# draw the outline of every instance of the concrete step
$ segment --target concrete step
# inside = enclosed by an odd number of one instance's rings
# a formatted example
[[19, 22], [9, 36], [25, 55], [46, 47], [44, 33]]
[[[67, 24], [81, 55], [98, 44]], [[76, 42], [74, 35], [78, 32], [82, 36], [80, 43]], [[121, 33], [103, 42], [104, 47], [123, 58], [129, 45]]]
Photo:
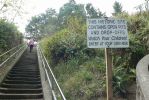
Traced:
[[[14, 69], [23, 68], [27, 69], [25, 68], [30, 69], [40, 69], [37, 67], [36, 66], [37, 66], [39, 65], [31, 64], [25, 64], [23, 65], [17, 65], [12, 68]], [[35, 66], [36, 67], [33, 67], [31, 66]]]
[[2, 83], [11, 84], [40, 84], [42, 82], [38, 81], [26, 81], [14, 80], [6, 80]]
[[9, 80], [15, 80], [28, 81], [40, 81], [40, 78], [30, 77], [22, 77], [18, 76], [16, 77], [11, 77], [7, 76], [6, 79]]
[[18, 66], [27, 66], [34, 65], [38, 66], [37, 62], [26, 62], [22, 61], [21, 63], [15, 65]]
[[20, 74], [18, 73], [23, 74], [28, 74], [26, 75], [31, 74], [36, 74], [36, 75], [40, 73], [38, 72], [32, 72], [34, 71], [30, 72], [32, 71], [29, 72], [25, 71], [27, 72], [15, 71], [10, 71], [11, 74]]
[[0, 88], [0, 92], [3, 93], [16, 94], [26, 94], [30, 93], [33, 94], [42, 93], [42, 89], [41, 88], [35, 89], [24, 89], [10, 88]]
[[31, 72], [39, 72], [39, 69], [27, 69], [23, 68], [19, 68], [17, 69], [13, 69], [10, 71], [18, 71]]
[[9, 100], [15, 99], [19, 99], [17, 100], [24, 99], [30, 99], [28, 100], [33, 99], [42, 99], [43, 98], [43, 94], [42, 93], [36, 94], [10, 94], [0, 93], [0, 99], [11, 99]]
[[36, 65], [25, 65], [27, 66], [23, 65], [25, 66], [16, 66], [12, 68], [15, 69], [23, 69], [34, 70], [38, 70], [40, 68], [36, 67], [31, 67]]
[[35, 84], [37, 85], [33, 84], [9, 84], [3, 83], [2, 82], [1, 87], [6, 88], [20, 88], [21, 89], [28, 88], [32, 89], [41, 88], [41, 84]]
[[21, 73], [17, 74], [13, 74], [9, 73], [8, 76], [9, 77], [19, 77], [17, 76], [22, 77], [27, 77], [40, 78], [40, 75], [34, 74], [25, 74]]

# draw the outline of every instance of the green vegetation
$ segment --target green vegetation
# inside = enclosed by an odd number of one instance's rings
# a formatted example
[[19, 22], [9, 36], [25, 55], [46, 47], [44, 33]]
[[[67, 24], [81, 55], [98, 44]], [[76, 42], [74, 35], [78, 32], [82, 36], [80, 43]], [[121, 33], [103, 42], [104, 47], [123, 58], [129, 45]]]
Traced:
[[76, 25], [79, 25], [79, 30], [75, 29], [76, 30], [72, 30], [66, 29], [61, 31], [55, 34], [50, 37], [46, 38], [41, 41], [42, 47], [44, 48], [44, 52], [47, 56], [49, 59], [50, 64], [53, 66], [53, 70], [57, 78], [59, 83], [64, 91], [64, 92], [66, 96], [69, 100], [86, 100], [91, 98], [92, 97], [101, 96], [105, 95], [105, 69], [104, 58], [104, 54], [103, 50], [95, 49], [91, 49], [87, 48], [86, 43], [86, 27], [79, 22], [77, 23], [75, 16], [74, 19], [70, 19], [69, 21], [71, 20], [74, 22], [69, 22], [69, 24], [74, 25], [73, 28]]
[[114, 14], [116, 15], [122, 13], [122, 5], [118, 2], [116, 0], [113, 6], [114, 10]]
[[17, 46], [18, 44], [22, 43], [23, 36], [22, 33], [20, 33], [14, 23], [13, 23], [16, 17], [17, 16], [18, 16], [22, 15], [23, 11], [23, 0], [1, 0], [0, 3], [0, 54], [8, 50], [13, 47]]
[[127, 91], [127, 87], [130, 86], [135, 83], [136, 78], [135, 77], [135, 73], [136, 65], [140, 59], [148, 53], [148, 34], [147, 30], [149, 29], [148, 26], [149, 22], [146, 20], [149, 20], [149, 17], [145, 17], [149, 14], [146, 12], [142, 12], [144, 13], [137, 13], [133, 15], [128, 15], [127, 13], [123, 13], [116, 16], [116, 18], [122, 18], [127, 20], [128, 25], [129, 39], [130, 43], [130, 47], [126, 49], [114, 49], [113, 52], [114, 56], [113, 57], [113, 62], [114, 72], [113, 81], [113, 85], [115, 89], [115, 94], [118, 94], [123, 96], [126, 97]]
[[53, 9], [47, 9], [46, 13], [41, 14], [38, 16], [36, 16], [32, 17], [31, 21], [30, 22], [26, 27], [26, 29], [25, 29], [27, 33], [30, 33], [30, 36], [35, 38], [39, 39], [45, 36], [45, 35], [49, 35], [54, 33], [57, 29], [58, 24], [57, 23], [58, 20], [57, 17], [56, 11]]
[[[105, 81], [106, 77], [105, 72], [104, 49], [91, 49], [87, 48], [86, 37], [86, 18], [100, 18], [105, 16], [105, 14], [94, 8], [91, 4], [87, 4], [85, 8], [83, 4], [76, 4], [75, 0], [71, 0], [61, 8], [59, 13], [54, 16], [56, 20], [55, 24], [51, 24], [57, 28], [55, 29], [48, 27], [50, 29], [44, 29], [43, 34], [48, 37], [42, 39], [40, 44], [49, 62], [64, 93], [67, 99], [72, 100], [91, 100], [91, 98], [98, 98], [106, 96], [106, 86]], [[116, 14], [112, 17], [117, 18], [121, 18], [127, 20], [128, 26], [128, 30], [130, 43], [130, 47], [125, 49], [112, 49], [113, 61], [113, 80], [114, 96], [120, 96], [126, 98], [127, 96], [127, 88], [135, 83], [136, 78], [135, 77], [135, 68], [137, 63], [142, 57], [148, 53], [148, 35], [149, 29], [148, 24], [149, 17], [148, 11], [142, 11], [132, 15], [122, 11], [121, 3], [117, 3], [119, 7], [114, 8]], [[50, 21], [46, 24], [48, 25], [42, 24], [37, 28], [43, 29], [44, 25], [46, 26], [51, 25]], [[54, 34], [50, 35], [46, 33], [51, 33], [51, 29]], [[44, 15], [48, 16], [47, 14]]]
[[16, 26], [15, 25], [4, 20], [0, 19], [0, 54], [5, 51], [10, 49], [11, 48], [16, 46], [21, 43], [22, 43], [22, 34], [18, 31]]

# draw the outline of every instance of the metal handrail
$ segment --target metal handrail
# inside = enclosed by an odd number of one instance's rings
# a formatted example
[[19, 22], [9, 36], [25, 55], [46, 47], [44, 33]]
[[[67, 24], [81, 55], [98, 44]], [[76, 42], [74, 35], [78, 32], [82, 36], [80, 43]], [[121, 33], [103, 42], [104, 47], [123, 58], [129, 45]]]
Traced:
[[[43, 53], [43, 51], [39, 48], [41, 47], [37, 46], [37, 49], [40, 55], [40, 57], [43, 57], [41, 59], [43, 64], [43, 68], [45, 72], [49, 85], [50, 86], [52, 90], [52, 94], [53, 100], [57, 100], [57, 99], [54, 89], [53, 85], [55, 85], [51, 83], [53, 83], [54, 80], [56, 87], [57, 85], [58, 91], [59, 91], [62, 98], [62, 100], [66, 100], [66, 99], [57, 81], [54, 75], [52, 70], [49, 65], [47, 60]], [[52, 80], [51, 78], [50, 80], [49, 74], [51, 74], [51, 75], [53, 79], [53, 81]], [[49, 71], [50, 73], [47, 72]]]
[[[7, 57], [9, 58], [7, 58], [2, 62], [0, 63], [0, 67], [1, 67], [6, 63], [13, 57], [23, 48], [26, 46], [24, 44], [20, 44], [22, 45], [19, 45], [13, 48], [6, 52], [1, 55], [0, 54], [0, 58], [1, 58], [5, 55], [9, 53], [14, 50], [14, 52]], [[20, 48], [19, 49], [19, 47], [20, 47]], [[15, 50], [16, 49], [18, 50]]]
[[21, 44], [17, 46], [12, 48], [4, 53], [0, 55], [0, 58], [5, 55], [7, 54], [21, 45], [23, 44]]

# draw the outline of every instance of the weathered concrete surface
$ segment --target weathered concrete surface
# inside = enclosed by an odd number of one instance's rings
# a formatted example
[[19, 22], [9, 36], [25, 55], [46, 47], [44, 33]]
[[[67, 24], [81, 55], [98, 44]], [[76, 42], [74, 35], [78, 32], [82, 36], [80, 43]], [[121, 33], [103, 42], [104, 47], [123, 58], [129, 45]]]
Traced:
[[39, 53], [39, 51], [37, 51], [38, 53], [38, 61], [40, 72], [41, 79], [43, 90], [44, 100], [52, 100], [52, 90], [48, 83], [47, 78], [46, 80], [45, 72], [42, 65], [41, 57]]
[[138, 64], [137, 65], [136, 71], [137, 85], [137, 89], [136, 100], [149, 100], [149, 73], [148, 69], [149, 63], [149, 55], [146, 56], [140, 60]]
[[127, 92], [128, 92], [127, 95], [127, 100], [136, 100], [136, 83], [132, 84], [132, 85], [128, 87]]

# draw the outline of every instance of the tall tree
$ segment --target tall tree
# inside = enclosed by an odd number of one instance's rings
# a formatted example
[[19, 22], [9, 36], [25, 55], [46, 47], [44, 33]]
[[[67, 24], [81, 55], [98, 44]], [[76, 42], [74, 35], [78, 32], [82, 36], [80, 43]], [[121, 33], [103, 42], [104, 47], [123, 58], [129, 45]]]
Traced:
[[27, 26], [25, 30], [26, 30], [26, 32], [30, 34], [30, 36], [35, 38], [40, 36], [38, 36], [40, 32], [39, 26], [40, 28], [40, 17], [38, 17], [34, 16], [34, 18], [33, 16], [30, 22]]
[[27, 24], [25, 31], [26, 29], [26, 31], [31, 37], [39, 39], [40, 38], [44, 36], [45, 35], [54, 33], [54, 31], [55, 31], [57, 27], [56, 28], [57, 24], [57, 15], [55, 10], [53, 9], [48, 9], [47, 8], [46, 13], [43, 13], [37, 16], [32, 17], [32, 18], [28, 25]]
[[95, 9], [91, 3], [89, 3], [86, 5], [86, 9], [87, 15], [89, 18], [99, 18], [103, 16], [104, 16], [106, 15], [102, 13], [99, 9], [97, 10]]
[[86, 15], [84, 8], [84, 5], [80, 4], [75, 4], [77, 3], [73, 0], [70, 0], [69, 2], [63, 5], [60, 9], [58, 17], [59, 21], [59, 25], [63, 26], [66, 25], [67, 22], [69, 17], [72, 16], [84, 17], [85, 19]]
[[122, 13], [122, 7], [121, 3], [120, 3], [116, 1], [115, 2], [113, 6], [115, 16], [116, 15], [120, 13]]

